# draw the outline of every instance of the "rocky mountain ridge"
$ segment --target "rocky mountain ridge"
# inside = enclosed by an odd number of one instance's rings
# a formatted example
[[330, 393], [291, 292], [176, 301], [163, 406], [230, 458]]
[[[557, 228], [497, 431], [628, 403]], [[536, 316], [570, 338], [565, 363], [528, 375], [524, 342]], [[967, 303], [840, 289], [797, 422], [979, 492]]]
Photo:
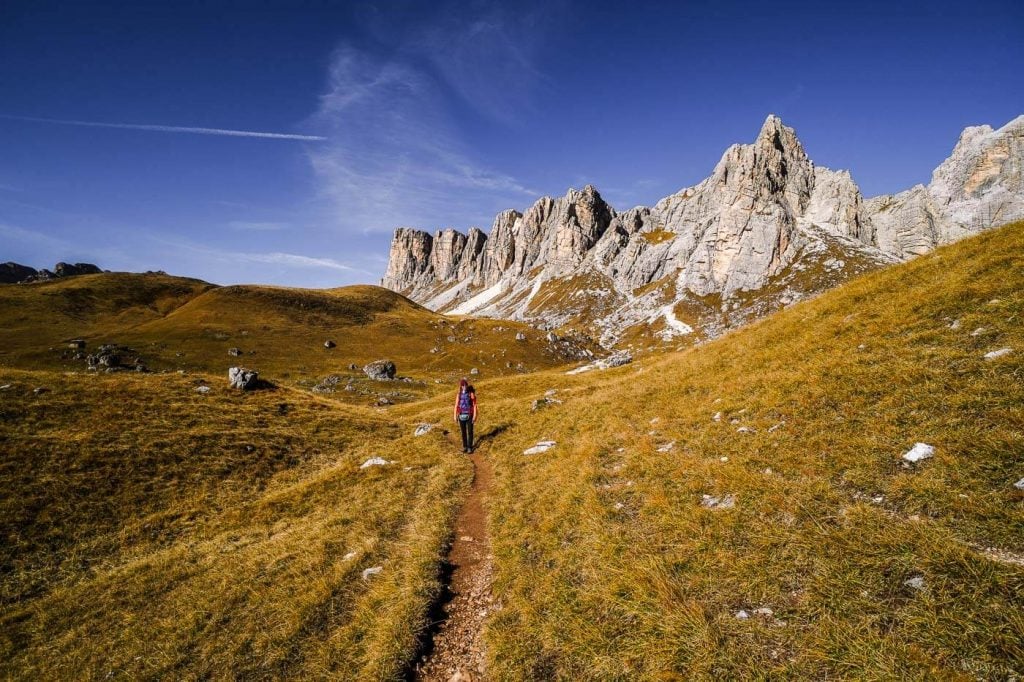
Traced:
[[72, 264], [61, 262], [57, 263], [52, 271], [44, 268], [40, 270], [14, 262], [0, 263], [0, 283], [26, 283], [34, 281], [45, 281], [53, 279], [86, 274], [93, 274], [103, 272], [97, 265], [86, 263], [78, 263]]
[[596, 332], [606, 346], [653, 336], [667, 342], [679, 336], [707, 337], [835, 285], [861, 272], [912, 257], [988, 227], [1024, 217], [1024, 115], [995, 131], [987, 125], [965, 129], [950, 157], [934, 171], [931, 182], [897, 194], [864, 199], [851, 174], [814, 165], [794, 132], [775, 116], [768, 116], [753, 144], [729, 146], [707, 180], [666, 197], [652, 207], [640, 206], [621, 212], [608, 205], [593, 186], [570, 190], [561, 198], [542, 197], [524, 213], [509, 209], [497, 215], [488, 235], [473, 227], [466, 235], [450, 228], [434, 234], [407, 228], [396, 229], [383, 285], [437, 311], [526, 320], [544, 327], [573, 326]]

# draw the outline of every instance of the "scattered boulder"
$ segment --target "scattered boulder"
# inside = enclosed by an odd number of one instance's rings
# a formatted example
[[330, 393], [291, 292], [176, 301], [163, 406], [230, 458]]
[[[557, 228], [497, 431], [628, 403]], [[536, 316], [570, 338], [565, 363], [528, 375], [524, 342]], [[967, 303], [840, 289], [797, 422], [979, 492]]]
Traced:
[[416, 429], [414, 433], [416, 437], [422, 436], [428, 433], [432, 430], [432, 424], [420, 424]]
[[719, 411], [714, 414], [712, 418], [714, 422], [720, 422], [722, 418], [722, 413]]
[[391, 360], [378, 360], [368, 364], [363, 367], [363, 371], [370, 379], [380, 381], [386, 381], [394, 379], [396, 375], [396, 366]]
[[360, 469], [365, 469], [376, 466], [384, 466], [391, 463], [390, 462], [378, 456], [376, 456], [366, 460], [361, 466], [360, 464]]
[[739, 433], [755, 433], [756, 431], [754, 428], [746, 426], [742, 426], [737, 429], [738, 434]]
[[555, 389], [549, 389], [545, 392], [544, 396], [547, 397], [551, 397], [557, 394], [557, 390]]
[[38, 273], [36, 269], [13, 262], [0, 263], [0, 283], [6, 283], [11, 284], [25, 282], [35, 277]]
[[628, 352], [624, 351], [620, 351], [606, 358], [596, 361], [600, 369], [619, 367], [632, 362], [634, 357]]
[[557, 442], [549, 440], [544, 441], [540, 441], [535, 445], [523, 451], [523, 455], [531, 455], [543, 453], [555, 446]]
[[210, 387], [205, 385], [201, 385], [193, 389], [198, 393], [206, 395], [210, 390]]
[[734, 614], [734, 617], [742, 620], [749, 619], [749, 615], [747, 611], [741, 609]]
[[470, 375], [477, 375], [480, 373], [479, 372], [478, 368], [475, 367], [470, 370]]
[[930, 458], [934, 455], [935, 449], [933, 446], [923, 443], [917, 442], [910, 450], [903, 454], [902, 459], [910, 463], [916, 463], [926, 459]]
[[1009, 347], [1005, 347], [990, 352], [985, 354], [984, 357], [985, 360], [992, 360], [1000, 358], [1008, 355], [1013, 352], [1013, 349]]
[[33, 393], [37, 395], [40, 395], [49, 392], [49, 389], [45, 387], [38, 387], [34, 389], [33, 388]]
[[515, 336], [515, 340], [518, 341], [526, 341], [527, 338], [524, 332], [517, 332]]
[[532, 401], [531, 412], [535, 412], [548, 406], [553, 405], [562, 404], [563, 401], [546, 396], [545, 397]]
[[4, 391], [9, 389], [13, 386], [10, 384], [5, 384], [1, 386], [0, 387], [0, 391]]
[[785, 426], [786, 422], [785, 419], [769, 428], [767, 432], [772, 433], [778, 430], [784, 426]]
[[972, 337], [977, 337], [981, 335], [987, 331], [985, 327], [978, 327], [970, 333], [971, 338]]
[[675, 441], [671, 441], [660, 446], [656, 450], [660, 453], [665, 453], [669, 452], [674, 449], [675, 445]]
[[317, 393], [333, 393], [341, 380], [340, 376], [332, 374], [326, 377], [311, 388], [312, 392]]
[[364, 581], [369, 579], [369, 578], [382, 572], [383, 569], [382, 566], [376, 566], [362, 570], [362, 578]]
[[242, 390], [252, 390], [258, 387], [259, 383], [259, 377], [258, 372], [249, 370], [239, 367], [231, 367], [228, 371], [229, 382], [231, 387]]
[[332, 349], [336, 347], [336, 343], [332, 340], [326, 340], [323, 345], [327, 349]]
[[355, 363], [350, 363], [347, 368], [351, 371], [357, 371], [361, 368]]
[[958, 330], [961, 328], [962, 324], [960, 319], [955, 319], [949, 326], [950, 329], [954, 330]]
[[754, 609], [753, 613], [756, 615], [766, 617], [770, 617], [774, 616], [774, 612], [771, 608], [765, 607], [761, 607]]
[[96, 274], [102, 272], [98, 266], [88, 263], [80, 263], [70, 264], [62, 262], [58, 262], [54, 268], [53, 274], [57, 277], [64, 277], [81, 275], [86, 274]]
[[553, 332], [548, 332], [546, 336], [546, 340], [550, 343], [556, 343], [560, 340], [558, 336]]
[[736, 495], [730, 494], [720, 497], [703, 494], [702, 499], [701, 506], [710, 509], [727, 509], [735, 507], [736, 499]]
[[377, 406], [386, 406], [393, 405], [393, 401], [386, 396], [380, 396], [377, 400]]
[[[1024, 490], [1024, 478], [1022, 478], [1014, 484], [1014, 487], [1020, 490]], [[0, 391], [1, 390], [5, 387], [0, 387]]]
[[236, 356], [234, 357], [240, 356], [244, 353], [243, 352], [240, 348], [235, 347], [228, 349], [228, 354], [231, 356]]
[[73, 339], [68, 342], [68, 347], [72, 349], [80, 350], [85, 348], [86, 344], [86, 341], [82, 339]]

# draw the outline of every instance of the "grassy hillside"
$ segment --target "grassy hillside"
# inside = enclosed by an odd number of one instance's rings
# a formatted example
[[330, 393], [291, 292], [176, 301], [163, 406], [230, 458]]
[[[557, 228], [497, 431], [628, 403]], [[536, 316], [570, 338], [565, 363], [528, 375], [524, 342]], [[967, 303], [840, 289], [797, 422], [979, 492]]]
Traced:
[[[432, 394], [436, 379], [449, 381], [476, 368], [481, 376], [499, 376], [561, 366], [584, 347], [548, 343], [542, 333], [521, 323], [444, 317], [427, 310], [393, 292], [374, 286], [351, 286], [327, 291], [257, 286], [218, 287], [197, 281], [156, 274], [105, 273], [26, 285], [0, 285], [0, 367], [85, 371], [85, 356], [104, 343], [129, 347], [151, 371], [181, 370], [223, 375], [229, 366], [241, 365], [257, 370], [273, 382], [310, 387], [331, 374], [354, 380], [359, 391], [336, 393], [333, 398], [372, 404], [379, 386], [367, 385], [361, 367], [369, 361], [386, 358], [396, 362], [399, 375], [417, 379], [389, 392], [400, 401]], [[66, 344], [70, 339], [85, 339], [87, 347], [78, 354]], [[516, 333], [524, 333], [527, 340], [515, 342]], [[229, 349], [240, 349], [241, 356], [229, 356]], [[327, 340], [335, 342], [335, 348], [324, 348]]]
[[[485, 625], [491, 679], [1003, 679], [1024, 673], [1024, 494], [1013, 485], [1024, 473], [1024, 223], [1014, 224], [855, 281], [706, 345], [608, 370], [566, 376], [565, 367], [525, 373], [505, 365], [517, 357], [531, 370], [563, 362], [534, 332], [521, 346], [510, 322], [444, 319], [374, 287], [315, 292], [255, 287], [217, 287], [157, 276], [77, 277], [88, 293], [43, 298], [48, 286], [0, 287], [0, 379], [0, 618], [0, 677], [17, 679], [400, 678], [413, 658], [439, 588], [439, 569], [472, 469], [441, 429], [450, 419], [450, 378], [477, 361], [483, 450], [495, 469], [488, 505], [496, 609]], [[382, 411], [308, 391], [308, 379], [386, 355], [417, 380], [401, 403]], [[154, 368], [187, 372], [86, 374], [80, 363], [41, 348], [75, 336], [134, 345]], [[260, 368], [278, 386], [244, 395], [225, 388], [224, 368], [240, 361]], [[906, 467], [900, 457], [918, 441], [935, 446], [935, 457]], [[543, 438], [558, 441], [547, 453], [525, 456], [523, 450]], [[561, 404], [530, 408], [550, 388]], [[157, 278], [145, 297], [131, 293], [145, 277]], [[412, 431], [423, 422], [440, 425], [419, 438]], [[375, 454], [393, 463], [360, 469]], [[1013, 352], [988, 361], [983, 355], [1008, 346]]]
[[[1001, 679], [1024, 673], [1024, 533], [1024, 496], [1013, 484], [1024, 476], [1024, 224], [1018, 223], [868, 276], [698, 349], [596, 375], [538, 375], [493, 386], [493, 410], [515, 424], [495, 447], [496, 486], [490, 523], [497, 575], [494, 590], [504, 605], [486, 628], [494, 679], [675, 679], [716, 678]], [[531, 414], [526, 398], [556, 387], [565, 403]], [[904, 467], [900, 456], [919, 441], [935, 446], [935, 458]], [[541, 455], [523, 456], [523, 449], [541, 439], [555, 439], [558, 446]], [[991, 361], [984, 354], [1006, 346], [1014, 352]], [[717, 509], [705, 495], [734, 502]]]
[[[453, 513], [471, 470], [437, 432], [413, 440], [412, 427], [370, 412], [283, 389], [242, 394], [216, 384], [203, 396], [192, 377], [124, 374], [91, 376], [0, 370], [0, 439], [5, 454], [0, 464], [0, 538], [0, 677], [26, 679], [161, 679], [317, 677], [329, 674], [380, 679], [396, 677], [409, 658], [437, 589], [437, 566]], [[390, 465], [359, 469], [373, 455], [395, 461]], [[379, 566], [382, 572], [363, 580], [362, 570]]]

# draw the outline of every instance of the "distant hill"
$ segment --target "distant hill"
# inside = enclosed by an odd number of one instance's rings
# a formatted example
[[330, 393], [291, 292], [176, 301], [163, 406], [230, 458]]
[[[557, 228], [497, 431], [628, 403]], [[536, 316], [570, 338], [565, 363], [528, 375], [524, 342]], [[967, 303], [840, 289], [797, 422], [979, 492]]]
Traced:
[[[104, 344], [120, 345], [134, 367], [136, 357], [148, 370], [185, 370], [224, 374], [229, 366], [241, 365], [260, 370], [269, 379], [311, 386], [331, 373], [363, 378], [362, 365], [382, 358], [396, 362], [399, 374], [432, 384], [434, 379], [468, 374], [475, 368], [481, 378], [530, 371], [564, 364], [586, 356], [588, 346], [564, 339], [550, 340], [545, 334], [522, 323], [446, 318], [384, 288], [359, 285], [324, 291], [263, 286], [217, 286], [197, 280], [158, 274], [103, 273], [0, 288], [0, 366], [86, 371], [86, 357]], [[83, 349], [68, 346], [72, 340], [83, 341]]]

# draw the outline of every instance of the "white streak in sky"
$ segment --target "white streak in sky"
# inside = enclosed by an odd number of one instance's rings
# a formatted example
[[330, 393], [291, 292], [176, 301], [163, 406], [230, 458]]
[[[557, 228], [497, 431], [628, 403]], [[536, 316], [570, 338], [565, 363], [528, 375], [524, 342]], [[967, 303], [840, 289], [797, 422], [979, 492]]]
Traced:
[[0, 114], [0, 118], [25, 121], [89, 127], [136, 130], [177, 133], [186, 133], [223, 136], [307, 141], [326, 141], [326, 137], [310, 135], [250, 131], [227, 129], [146, 124], [115, 123], [43, 118]]

